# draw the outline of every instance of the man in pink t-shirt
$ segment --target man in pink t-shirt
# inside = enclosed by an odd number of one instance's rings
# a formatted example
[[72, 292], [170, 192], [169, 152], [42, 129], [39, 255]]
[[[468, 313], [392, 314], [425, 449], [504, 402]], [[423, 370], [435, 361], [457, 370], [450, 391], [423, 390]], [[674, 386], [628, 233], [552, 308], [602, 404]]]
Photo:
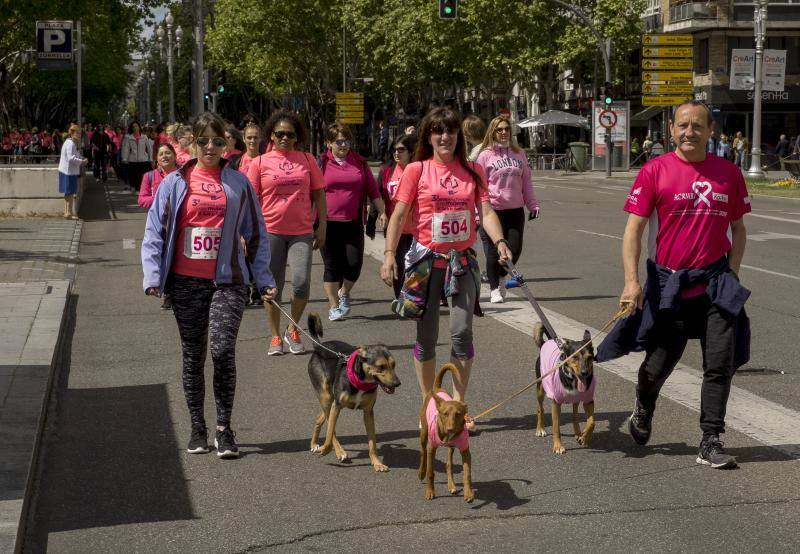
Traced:
[[[621, 306], [634, 306], [655, 311], [653, 327], [647, 336], [646, 357], [639, 370], [635, 408], [629, 422], [630, 433], [638, 444], [645, 445], [650, 438], [652, 419], [660, 389], [680, 359], [689, 338], [700, 338], [704, 360], [700, 425], [703, 432], [697, 462], [716, 468], [735, 467], [736, 460], [724, 451], [718, 435], [725, 432], [725, 411], [735, 367], [734, 358], [740, 314], [724, 309], [731, 304], [724, 295], [746, 290], [738, 284], [738, 274], [745, 249], [746, 235], [743, 216], [750, 211], [750, 201], [741, 171], [727, 160], [707, 153], [705, 147], [714, 126], [708, 106], [692, 100], [675, 108], [670, 130], [677, 151], [653, 159], [643, 167], [632, 187], [624, 208], [629, 214], [622, 247], [625, 284], [620, 300]], [[648, 285], [643, 293], [637, 272], [644, 228], [649, 226]], [[677, 303], [666, 308], [664, 300], [670, 293]], [[722, 287], [723, 279], [733, 281], [733, 287]]]

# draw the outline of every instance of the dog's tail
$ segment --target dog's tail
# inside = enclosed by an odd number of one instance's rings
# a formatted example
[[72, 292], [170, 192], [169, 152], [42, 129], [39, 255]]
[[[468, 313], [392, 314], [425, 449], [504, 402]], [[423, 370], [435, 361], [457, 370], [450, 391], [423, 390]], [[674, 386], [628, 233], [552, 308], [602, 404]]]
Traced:
[[545, 341], [545, 336], [544, 338], [545, 331], [542, 323], [538, 322], [534, 325], [533, 333], [534, 341], [537, 346], [541, 348]]
[[309, 313], [307, 320], [308, 329], [310, 334], [316, 342], [314, 344], [314, 349], [321, 353], [325, 352], [316, 344], [322, 341], [323, 333], [323, 328], [321, 319], [317, 313]]
[[433, 386], [433, 390], [442, 388], [442, 383], [444, 375], [449, 371], [453, 374], [454, 378], [459, 377], [460, 379], [460, 374], [458, 368], [454, 364], [450, 363], [445, 363], [441, 368], [436, 376]]

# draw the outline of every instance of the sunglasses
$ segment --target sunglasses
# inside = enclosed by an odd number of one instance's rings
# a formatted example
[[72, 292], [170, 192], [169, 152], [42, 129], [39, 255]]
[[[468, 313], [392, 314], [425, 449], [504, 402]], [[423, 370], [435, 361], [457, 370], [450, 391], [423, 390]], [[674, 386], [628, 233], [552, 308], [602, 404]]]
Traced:
[[276, 138], [281, 139], [282, 139], [286, 138], [291, 140], [296, 138], [296, 133], [291, 131], [274, 131], [273, 134]]
[[404, 147], [396, 147], [398, 148], [394, 148], [393, 151], [395, 153], [401, 154], [407, 152], [407, 149]]
[[453, 135], [458, 133], [458, 129], [453, 128], [453, 129], [447, 127], [439, 126], [435, 126], [430, 129], [431, 134], [441, 135], [448, 134]]
[[206, 147], [210, 141], [212, 145], [216, 147], [224, 147], [226, 144], [226, 140], [222, 137], [207, 137], [203, 136], [196, 139], [196, 144], [201, 147]]
[[336, 145], [341, 147], [345, 146], [350, 147], [352, 144], [353, 143], [349, 140], [336, 140], [335, 143]]

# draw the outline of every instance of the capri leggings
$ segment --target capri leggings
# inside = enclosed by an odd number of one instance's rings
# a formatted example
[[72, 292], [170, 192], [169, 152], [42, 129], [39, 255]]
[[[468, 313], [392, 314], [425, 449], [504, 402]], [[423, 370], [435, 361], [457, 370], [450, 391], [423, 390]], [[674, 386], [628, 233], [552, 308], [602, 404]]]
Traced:
[[236, 384], [235, 346], [247, 296], [247, 287], [243, 285], [215, 286], [212, 280], [175, 275], [171, 275], [169, 290], [182, 344], [183, 362], [183, 386], [192, 424], [205, 426], [204, 409], [205, 385], [204, 371], [209, 331], [211, 336], [211, 353], [214, 367], [213, 384], [218, 426], [226, 426], [230, 424]]
[[310, 291], [310, 280], [312, 261], [312, 244], [313, 234], [293, 235], [280, 235], [267, 233], [270, 249], [270, 269], [275, 279], [278, 292], [276, 301], [280, 302], [285, 282], [287, 261], [292, 271], [292, 297], [299, 299], [308, 299]]
[[395, 261], [398, 269], [397, 274], [393, 281], [393, 286], [395, 298], [399, 297], [405, 278], [405, 257], [410, 248], [413, 241], [413, 235], [409, 234], [402, 234], [397, 245], [395, 255]]
[[[472, 359], [474, 355], [472, 324], [474, 308], [478, 292], [476, 283], [471, 273], [468, 271], [459, 278], [460, 291], [458, 295], [451, 297], [449, 326], [451, 337], [451, 355], [457, 359], [464, 360]], [[414, 355], [417, 360], [426, 361], [434, 358], [436, 354], [436, 347], [439, 331], [439, 325], [440, 303], [443, 292], [443, 283], [446, 272], [446, 268], [434, 268], [430, 275], [429, 289], [426, 307], [423, 317], [417, 323], [417, 334]]]
[[324, 264], [324, 282], [336, 282], [340, 283], [344, 280], [354, 282], [358, 280], [362, 268], [364, 248], [364, 229], [361, 219], [349, 221], [328, 221], [327, 224], [325, 245], [320, 249]]
[[[507, 241], [512, 254], [512, 260], [515, 265], [518, 260], [522, 250], [525, 221], [524, 209], [522, 207], [514, 209], [496, 210], [503, 232], [503, 236]], [[507, 271], [499, 262], [499, 255], [493, 242], [482, 227], [480, 233], [486, 257], [486, 269], [488, 281], [491, 289], [496, 289], [499, 285], [500, 278], [507, 275]]]

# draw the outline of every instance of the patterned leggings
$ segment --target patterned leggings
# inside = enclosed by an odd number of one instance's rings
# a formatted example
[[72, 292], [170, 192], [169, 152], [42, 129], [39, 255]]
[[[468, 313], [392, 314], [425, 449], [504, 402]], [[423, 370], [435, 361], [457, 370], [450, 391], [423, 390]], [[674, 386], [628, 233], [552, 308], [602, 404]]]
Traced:
[[247, 287], [242, 285], [216, 287], [212, 280], [173, 275], [168, 291], [171, 298], [182, 344], [183, 360], [183, 386], [192, 424], [205, 426], [204, 409], [205, 385], [204, 367], [206, 358], [209, 328], [211, 332], [211, 352], [214, 369], [213, 382], [218, 426], [230, 425], [236, 382], [235, 346], [247, 296]]

